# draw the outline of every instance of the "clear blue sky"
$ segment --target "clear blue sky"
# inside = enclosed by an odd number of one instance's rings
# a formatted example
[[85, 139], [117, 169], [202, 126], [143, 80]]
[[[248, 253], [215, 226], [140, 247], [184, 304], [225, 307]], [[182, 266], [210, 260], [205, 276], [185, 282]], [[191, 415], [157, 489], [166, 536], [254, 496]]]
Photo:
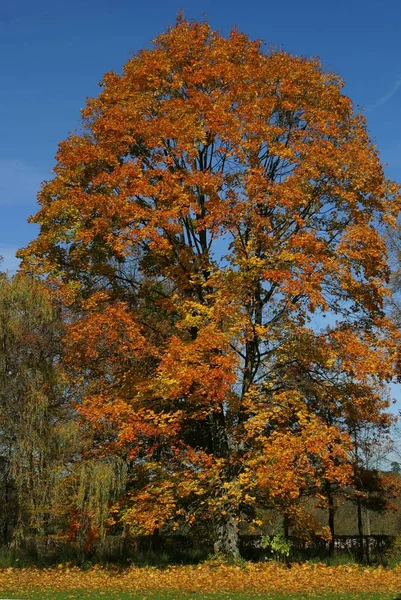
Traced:
[[380, 151], [390, 177], [401, 181], [401, 4], [400, 0], [289, 0], [282, 2], [263, 0], [205, 0], [201, 3], [190, 0], [112, 0], [3, 0], [0, 7], [0, 140], [0, 200], [2, 215], [0, 222], [0, 254], [5, 257], [5, 268], [15, 268], [14, 251], [36, 236], [36, 227], [26, 223], [27, 217], [36, 210], [36, 193], [41, 181], [50, 177], [58, 142], [78, 125], [85, 97], [97, 95], [99, 89], [97, 85], [104, 72], [112, 69], [119, 71], [131, 54], [150, 44], [150, 40], [174, 22], [177, 11], [183, 9], [187, 17], [200, 19], [205, 15], [214, 27], [226, 33], [235, 25], [254, 38], [262, 38], [268, 47], [272, 44], [299, 55], [319, 56], [324, 67], [340, 74], [346, 80], [346, 93], [359, 105], [365, 109], [371, 134]]

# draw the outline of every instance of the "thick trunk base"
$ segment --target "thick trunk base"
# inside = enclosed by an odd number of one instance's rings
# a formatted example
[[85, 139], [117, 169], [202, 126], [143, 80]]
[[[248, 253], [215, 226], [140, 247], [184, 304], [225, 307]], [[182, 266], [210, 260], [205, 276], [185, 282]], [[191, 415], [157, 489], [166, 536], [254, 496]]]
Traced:
[[229, 558], [240, 558], [239, 545], [238, 522], [233, 516], [228, 516], [226, 520], [220, 522], [216, 529], [216, 541], [214, 545], [214, 552], [221, 554]]

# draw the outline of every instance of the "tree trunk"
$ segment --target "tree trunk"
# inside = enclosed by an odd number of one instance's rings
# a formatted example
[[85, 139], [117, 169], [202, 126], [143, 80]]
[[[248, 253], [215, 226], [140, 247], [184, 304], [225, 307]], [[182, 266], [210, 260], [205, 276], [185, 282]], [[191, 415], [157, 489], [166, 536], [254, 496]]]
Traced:
[[240, 558], [238, 526], [237, 520], [233, 514], [228, 515], [218, 523], [216, 530], [216, 541], [214, 545], [214, 549], [215, 553], [220, 553], [229, 558]]
[[9, 520], [10, 516], [9, 503], [9, 493], [8, 478], [6, 474], [5, 482], [4, 503], [4, 509], [5, 517], [3, 529], [2, 533], [3, 539], [3, 543], [4, 545], [8, 544], [9, 540]]
[[331, 535], [331, 538], [329, 544], [329, 552], [330, 556], [333, 554], [335, 545], [335, 538], [334, 540], [335, 532], [335, 509], [334, 500], [333, 496], [330, 482], [327, 482], [326, 486], [326, 490], [328, 501], [328, 523]]
[[[225, 515], [221, 514], [217, 517], [216, 538], [214, 546], [215, 553], [220, 553], [229, 558], [237, 558], [240, 556], [239, 547], [238, 520], [235, 507], [228, 507]], [[212, 434], [214, 455], [227, 461], [230, 470], [232, 467], [229, 460], [230, 454], [230, 450], [223, 405], [221, 405], [219, 410], [214, 411], [213, 418]], [[235, 477], [235, 471], [227, 472], [228, 479], [230, 480]]]
[[364, 544], [363, 535], [363, 528], [362, 513], [362, 509], [360, 501], [358, 499], [357, 504], [357, 513], [358, 525], [359, 547], [359, 558], [362, 563], [364, 559], [364, 553], [363, 542]]
[[289, 519], [288, 514], [284, 514], [283, 523], [284, 537], [287, 541], [289, 537]]
[[365, 509], [366, 527], [366, 535], [370, 536], [371, 534], [371, 525], [370, 512], [368, 508]]
[[369, 509], [365, 508], [366, 526], [366, 561], [369, 565], [370, 563], [370, 544], [371, 528], [370, 513]]

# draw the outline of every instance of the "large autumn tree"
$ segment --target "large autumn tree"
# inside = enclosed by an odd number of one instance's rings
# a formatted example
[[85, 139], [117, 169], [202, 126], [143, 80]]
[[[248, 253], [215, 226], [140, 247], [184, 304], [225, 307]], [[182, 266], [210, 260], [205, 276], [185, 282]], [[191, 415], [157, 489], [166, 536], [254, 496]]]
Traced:
[[[380, 234], [383, 223], [392, 223], [399, 211], [398, 189], [384, 178], [378, 155], [368, 136], [364, 118], [353, 111], [352, 103], [342, 92], [343, 82], [335, 75], [323, 71], [319, 62], [279, 52], [263, 53], [261, 44], [234, 30], [227, 39], [204, 23], [188, 22], [180, 17], [175, 26], [156, 39], [152, 49], [141, 51], [126, 63], [122, 74], [106, 73], [99, 97], [87, 101], [81, 130], [60, 144], [54, 178], [44, 185], [39, 197], [41, 209], [32, 220], [41, 226], [39, 237], [22, 253], [26, 269], [51, 277], [76, 316], [66, 336], [69, 369], [82, 394], [80, 412], [95, 431], [97, 456], [118, 455], [128, 462], [130, 489], [113, 512], [136, 532], [207, 520], [214, 526], [217, 549], [237, 555], [239, 520], [254, 517], [257, 506], [279, 505], [296, 522], [301, 503], [295, 502], [306, 488], [318, 491], [328, 483], [345, 483], [350, 477], [348, 436], [337, 424], [352, 405], [372, 421], [382, 412], [381, 385], [392, 376], [393, 335], [382, 311], [388, 273], [385, 245]], [[337, 418], [328, 421], [321, 405], [329, 402]]]

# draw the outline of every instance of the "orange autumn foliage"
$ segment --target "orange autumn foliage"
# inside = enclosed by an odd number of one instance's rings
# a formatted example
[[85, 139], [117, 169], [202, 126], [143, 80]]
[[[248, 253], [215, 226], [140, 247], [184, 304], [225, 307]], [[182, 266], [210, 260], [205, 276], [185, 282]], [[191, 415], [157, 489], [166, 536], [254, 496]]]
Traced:
[[[294, 500], [321, 487], [323, 480], [346, 484], [351, 478], [348, 434], [340, 425], [352, 414], [373, 421], [380, 418], [386, 407], [382, 387], [392, 376], [396, 339], [391, 323], [382, 315], [389, 271], [381, 227], [394, 224], [401, 204], [397, 186], [385, 179], [378, 155], [368, 136], [364, 117], [355, 113], [339, 77], [323, 71], [318, 61], [292, 56], [284, 52], [263, 53], [261, 44], [234, 30], [226, 40], [205, 23], [189, 22], [180, 17], [175, 26], [157, 38], [152, 49], [141, 51], [126, 63], [122, 74], [106, 73], [99, 96], [86, 102], [81, 130], [60, 144], [54, 178], [45, 184], [39, 196], [41, 209], [32, 220], [41, 226], [40, 235], [22, 253], [25, 269], [49, 275], [76, 316], [66, 337], [67, 364], [81, 394], [80, 413], [96, 432], [98, 456], [117, 453], [130, 463], [130, 490], [113, 512], [134, 530], [146, 531], [208, 519], [214, 522], [221, 549], [235, 552], [237, 524], [246, 516], [252, 519], [258, 506], [284, 506], [296, 519], [301, 508]], [[334, 415], [332, 425], [323, 417], [322, 406]]]

